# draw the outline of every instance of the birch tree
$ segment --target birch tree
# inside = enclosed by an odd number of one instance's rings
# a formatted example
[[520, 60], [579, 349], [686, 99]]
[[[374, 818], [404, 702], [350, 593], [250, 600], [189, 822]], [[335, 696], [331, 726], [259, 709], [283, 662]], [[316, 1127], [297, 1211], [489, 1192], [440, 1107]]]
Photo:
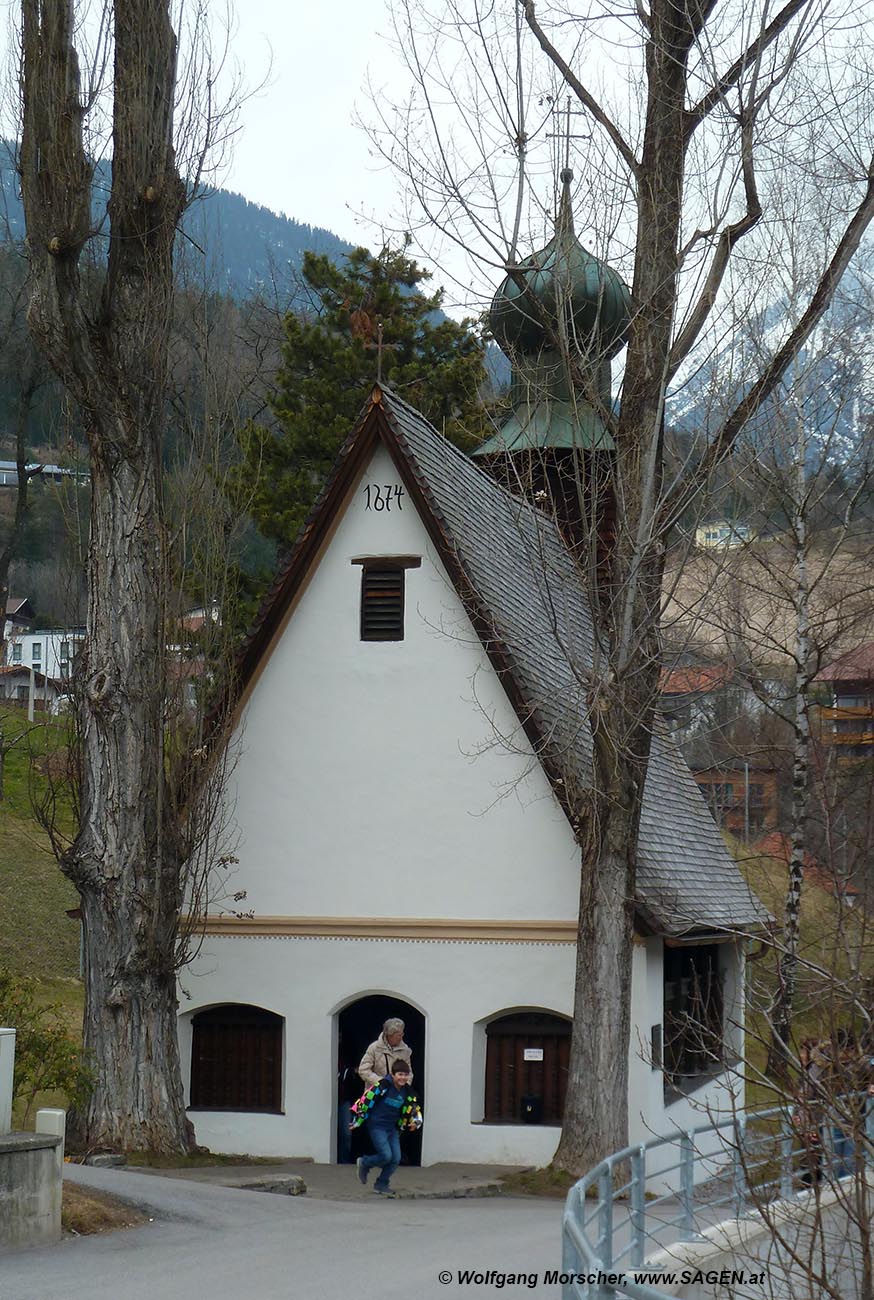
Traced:
[[[382, 94], [373, 137], [408, 180], [412, 199], [404, 220], [411, 230], [437, 229], [440, 248], [463, 247], [487, 274], [517, 276], [526, 218], [542, 223], [550, 205], [537, 181], [548, 168], [537, 142], [561, 134], [552, 107], [570, 97], [564, 141], [585, 157], [586, 219], [603, 251], [613, 240], [631, 281], [632, 309], [619, 412], [601, 411], [616, 448], [610, 470], [618, 517], [604, 579], [589, 586], [601, 650], [588, 682], [594, 754], [592, 788], [577, 793], [572, 817], [582, 852], [573, 1037], [565, 1118], [555, 1164], [577, 1174], [626, 1143], [631, 965], [638, 830], [658, 691], [659, 625], [665, 550], [672, 526], [735, 448], [743, 429], [779, 388], [789, 367], [825, 311], [874, 214], [874, 161], [864, 125], [872, 97], [860, 26], [827, 3], [791, 0], [777, 7], [652, 0], [621, 13], [597, 3], [494, 6], [463, 0], [430, 11], [402, 0], [395, 8], [395, 33], [412, 76], [411, 99], [392, 113]], [[782, 321], [759, 367], [731, 373], [732, 338], [724, 308], [730, 295], [758, 306], [782, 251], [780, 221], [768, 204], [775, 175], [788, 172], [805, 197], [811, 242], [804, 298]], [[675, 477], [666, 472], [664, 422], [667, 393], [715, 349], [724, 351], [723, 405], [696, 460]], [[574, 341], [561, 339], [553, 342], [574, 373]]]

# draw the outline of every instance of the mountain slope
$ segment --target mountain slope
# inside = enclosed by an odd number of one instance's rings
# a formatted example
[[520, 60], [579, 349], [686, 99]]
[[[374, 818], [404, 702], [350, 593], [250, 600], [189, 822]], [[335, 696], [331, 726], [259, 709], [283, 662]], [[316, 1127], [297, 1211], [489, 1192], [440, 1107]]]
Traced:
[[[307, 249], [339, 258], [354, 247], [329, 231], [275, 213], [229, 190], [205, 188], [184, 216], [177, 257], [185, 278], [212, 293], [228, 294], [239, 301], [257, 292], [277, 297], [282, 308], [294, 301], [295, 278]], [[24, 239], [24, 216], [10, 141], [0, 141], [0, 241]], [[95, 222], [103, 218], [103, 199], [108, 189], [110, 165], [102, 161], [95, 172]]]

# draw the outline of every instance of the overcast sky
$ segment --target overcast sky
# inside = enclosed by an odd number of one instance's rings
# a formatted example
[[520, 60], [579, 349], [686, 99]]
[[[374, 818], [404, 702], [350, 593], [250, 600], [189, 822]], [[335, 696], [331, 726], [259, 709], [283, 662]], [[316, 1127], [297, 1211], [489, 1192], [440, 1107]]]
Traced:
[[367, 93], [364, 87], [369, 66], [376, 85], [399, 78], [389, 47], [379, 34], [389, 28], [384, 0], [334, 0], [314, 4], [304, 0], [252, 0], [239, 6], [232, 48], [248, 86], [255, 87], [267, 76], [269, 82], [243, 105], [240, 130], [223, 184], [270, 208], [311, 224], [325, 227], [347, 239], [371, 244], [380, 237], [357, 214], [364, 213], [378, 224], [387, 220], [394, 205], [395, 180], [372, 156], [365, 134], [352, 124], [356, 106], [366, 115]]
[[[363, 211], [379, 225], [395, 205], [395, 180], [370, 157], [367, 136], [352, 124], [356, 106], [367, 115], [366, 79], [370, 66], [377, 86], [392, 78], [396, 88], [402, 83], [390, 49], [379, 33], [390, 28], [384, 0], [229, 0], [236, 11], [231, 41], [231, 56], [250, 95], [243, 104], [231, 160], [216, 180], [250, 199], [299, 220], [324, 227], [351, 241], [378, 242], [380, 235], [356, 216]], [[15, 35], [19, 14], [19, 0], [0, 0], [0, 50], [6, 94], [0, 95], [0, 131], [15, 132]], [[99, 0], [77, 0], [77, 11], [85, 16], [86, 30], [92, 30]], [[216, 30], [225, 7], [222, 0], [206, 0]]]

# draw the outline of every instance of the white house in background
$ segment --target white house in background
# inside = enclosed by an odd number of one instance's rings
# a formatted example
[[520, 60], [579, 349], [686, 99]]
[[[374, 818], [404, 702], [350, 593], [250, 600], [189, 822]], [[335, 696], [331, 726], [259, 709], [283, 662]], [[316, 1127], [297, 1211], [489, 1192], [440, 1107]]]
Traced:
[[747, 523], [722, 520], [714, 520], [702, 524], [695, 529], [695, 545], [700, 548], [730, 548], [740, 546], [754, 540], [755, 535], [751, 527]]
[[[215, 1150], [337, 1159], [338, 1065], [354, 1063], [389, 1014], [404, 1018], [426, 1122], [412, 1159], [542, 1165], [550, 1160], [558, 1140], [567, 1072], [581, 856], [564, 795], [568, 780], [588, 781], [591, 746], [585, 666], [592, 656], [593, 631], [576, 565], [550, 517], [510, 494], [388, 390], [377, 387], [243, 652], [229, 797], [238, 831], [237, 858], [226, 890], [246, 897], [210, 907], [202, 949], [181, 977], [179, 1030], [190, 1115], [199, 1142]], [[645, 792], [635, 908], [629, 1122], [632, 1142], [702, 1122], [705, 1114], [727, 1109], [743, 1088], [733, 1069], [742, 1047], [743, 934], [763, 920], [667, 731], [657, 730]]]
[[[29, 701], [31, 688], [31, 669], [24, 667], [6, 666], [0, 668], [0, 698], [27, 706]], [[39, 711], [57, 712], [62, 696], [62, 683], [34, 670], [33, 675], [33, 694], [35, 708]]]
[[[72, 480], [79, 484], [89, 484], [91, 475], [87, 471], [64, 467], [53, 464], [35, 462], [24, 466], [29, 479], [52, 483], [56, 485]], [[18, 488], [18, 470], [16, 461], [0, 460], [0, 488], [7, 487]]]
[[49, 677], [64, 681], [70, 677], [75, 657], [84, 641], [85, 628], [14, 629], [7, 636], [5, 665], [11, 667], [33, 668]]

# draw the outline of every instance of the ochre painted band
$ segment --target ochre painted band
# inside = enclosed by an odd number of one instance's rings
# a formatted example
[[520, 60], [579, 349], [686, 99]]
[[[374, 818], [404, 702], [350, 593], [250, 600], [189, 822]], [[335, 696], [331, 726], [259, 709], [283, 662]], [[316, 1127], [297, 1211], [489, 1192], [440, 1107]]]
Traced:
[[486, 941], [506, 943], [550, 943], [573, 944], [576, 939], [576, 923], [569, 920], [477, 920], [432, 918], [281, 916], [259, 916], [211, 915], [201, 925], [206, 934], [233, 936], [378, 939], [432, 941]]

